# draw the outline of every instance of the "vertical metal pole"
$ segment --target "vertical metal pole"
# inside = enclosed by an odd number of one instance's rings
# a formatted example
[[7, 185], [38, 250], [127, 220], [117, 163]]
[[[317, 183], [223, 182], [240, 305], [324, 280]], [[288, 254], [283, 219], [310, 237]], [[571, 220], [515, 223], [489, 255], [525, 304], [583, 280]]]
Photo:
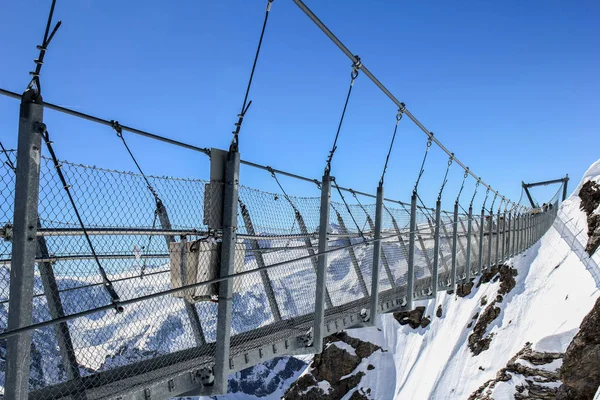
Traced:
[[492, 240], [493, 227], [494, 221], [493, 223], [494, 217], [493, 211], [490, 207], [489, 219], [488, 230], [488, 254], [487, 269], [491, 269], [492, 263], [492, 245], [493, 241]]
[[452, 239], [452, 248], [451, 271], [451, 290], [456, 291], [456, 282], [457, 270], [456, 272], [457, 264], [457, 246], [458, 224], [458, 208], [459, 206], [457, 201], [454, 206], [453, 230]]
[[[8, 330], [22, 328], [31, 324], [33, 303], [34, 270], [36, 253], [37, 211], [39, 195], [39, 186], [41, 147], [41, 134], [44, 130], [43, 125], [43, 102], [34, 90], [29, 90], [23, 94], [20, 109], [14, 208], [14, 225], [10, 282], [8, 322]], [[9, 337], [7, 341], [5, 388], [5, 398], [19, 400], [28, 398], [28, 387], [32, 330]]]
[[522, 225], [522, 214], [517, 212], [516, 236], [516, 242], [515, 255], [521, 253], [521, 243], [522, 237], [521, 233]]
[[567, 174], [563, 183], [563, 189], [562, 200], [563, 202], [566, 200], [567, 196], [567, 188], [569, 179], [568, 174]]
[[432, 288], [434, 299], [439, 287], [439, 257], [440, 225], [441, 201], [438, 199], [436, 203], [435, 225], [434, 232], [434, 248], [433, 265]]
[[[386, 255], [382, 248], [380, 252], [380, 258], [383, 264], [387, 276], [391, 286], [394, 287], [396, 286], [395, 280], [390, 268]], [[361, 209], [362, 209], [366, 216], [367, 221], [371, 230], [371, 231], [375, 231], [375, 224], [372, 219], [370, 215], [364, 207], [360, 205]]]
[[378, 307], [379, 289], [380, 254], [382, 249], [381, 236], [382, 222], [383, 200], [384, 195], [383, 185], [380, 183], [377, 189], [376, 207], [375, 216], [375, 226], [373, 252], [373, 254], [371, 296], [370, 313], [370, 321], [371, 325], [375, 325], [375, 318], [377, 314]]
[[502, 253], [501, 260], [503, 261], [507, 259], [507, 246], [509, 250], [509, 246], [507, 245], [507, 241], [510, 240], [510, 214], [507, 214], [506, 211], [503, 213], [504, 221], [503, 225], [502, 246]]
[[473, 208], [471, 204], [468, 211], [467, 233], [467, 237], [466, 260], [466, 283], [470, 282], [471, 276], [470, 260], [471, 258], [471, 246], [472, 224], [472, 214]]
[[[223, 221], [222, 238], [220, 260], [220, 277], [234, 274], [235, 258], [235, 248], [237, 237], [237, 221], [240, 153], [231, 149], [227, 154], [225, 169], [225, 176], [223, 196]], [[230, 346], [232, 311], [233, 289], [234, 283], [232, 278], [219, 283], [219, 295], [216, 340], [215, 367], [214, 371], [215, 379], [214, 385], [218, 393], [226, 393], [230, 368]]]
[[495, 264], [493, 265], [499, 266], [499, 261], [500, 247], [500, 226], [501, 216], [500, 209], [499, 207], [496, 219], [496, 234], [495, 255]]
[[316, 276], [315, 305], [314, 336], [314, 344], [317, 353], [321, 353], [323, 349], [323, 340], [325, 336], [325, 328], [324, 324], [325, 312], [326, 277], [327, 261], [327, 254], [325, 252], [328, 247], [328, 233], [330, 213], [331, 189], [331, 176], [327, 173], [322, 177], [320, 211], [319, 237], [318, 250], [318, 266]]
[[518, 216], [516, 212], [512, 213], [511, 221], [511, 225], [512, 229], [510, 245], [510, 257], [514, 257], [516, 254], [515, 244], [516, 242], [516, 235]]
[[478, 269], [478, 273], [480, 276], [483, 269], [484, 269], [483, 264], [484, 236], [485, 211], [482, 207], [481, 214], [480, 228], [479, 245], [479, 250]]
[[[260, 247], [257, 239], [249, 239], [251, 249], [254, 250], [254, 256], [258, 268], [261, 269], [260, 274], [263, 285], [270, 307], [270, 309], [275, 321], [282, 321], [281, 313], [277, 303], [272, 283], [268, 275], [268, 271], [264, 269], [266, 264], [262, 252], [258, 251]], [[252, 236], [256, 235], [250, 215], [249, 211], [244, 203], [240, 200], [240, 207], [247, 233]]]
[[407, 295], [407, 309], [411, 311], [413, 307], [414, 293], [414, 260], [415, 248], [416, 226], [416, 204], [417, 198], [416, 193], [413, 192], [411, 199], [410, 221], [409, 228], [409, 238], [408, 261], [408, 272]]

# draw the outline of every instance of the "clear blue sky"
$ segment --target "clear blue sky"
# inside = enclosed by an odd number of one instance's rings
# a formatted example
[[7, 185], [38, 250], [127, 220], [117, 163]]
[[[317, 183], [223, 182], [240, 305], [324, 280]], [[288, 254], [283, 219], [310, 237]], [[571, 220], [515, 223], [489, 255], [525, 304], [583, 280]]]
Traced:
[[[598, 104], [600, 60], [600, 3], [593, 1], [326, 1], [306, 0], [315, 13], [425, 125], [468, 166], [498, 190], [516, 200], [520, 193], [520, 182], [551, 179], [570, 174], [572, 189], [590, 164], [600, 157], [598, 142], [600, 119]], [[54, 18], [64, 21], [47, 55], [42, 74], [44, 100], [203, 147], [227, 148], [242, 100], [265, 9], [266, 0], [196, 1], [58, 1]], [[320, 177], [334, 136], [349, 81], [350, 62], [290, 0], [275, 0], [250, 97], [253, 101], [240, 137], [242, 158], [312, 177]], [[396, 107], [362, 74], [357, 80], [331, 171], [341, 185], [374, 193], [395, 122]], [[0, 87], [19, 92], [26, 87], [43, 31], [50, 0], [5, 1], [0, 16]], [[112, 129], [47, 111], [45, 119], [60, 159], [131, 171], [134, 167]], [[200, 177], [208, 177], [208, 157], [128, 134], [128, 141], [149, 174]], [[427, 138], [406, 118], [401, 122], [386, 181], [386, 196], [408, 201]], [[443, 153], [433, 147], [421, 185], [423, 198], [432, 206], [448, 159]], [[15, 148], [18, 119], [18, 101], [0, 97], [0, 137], [6, 146]], [[242, 169], [241, 183], [273, 191], [274, 185], [267, 172]], [[453, 167], [444, 200], [448, 206], [455, 197], [463, 172]], [[282, 181], [293, 194], [318, 195], [314, 187], [286, 179]], [[554, 189], [536, 191], [539, 201]], [[471, 195], [474, 181], [470, 178], [464, 195]]]

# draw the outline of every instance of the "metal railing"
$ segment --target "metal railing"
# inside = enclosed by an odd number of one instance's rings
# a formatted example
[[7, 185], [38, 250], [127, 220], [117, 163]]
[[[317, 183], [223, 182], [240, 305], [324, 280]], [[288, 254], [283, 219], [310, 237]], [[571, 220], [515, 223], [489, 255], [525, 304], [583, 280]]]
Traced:
[[[36, 228], [24, 231], [18, 210], [20, 162], [14, 172], [6, 162], [0, 168], [0, 212], [3, 241], [0, 247], [1, 339], [31, 342], [27, 389], [31, 398], [112, 398], [117, 395], [162, 398], [186, 393], [207, 394], [223, 392], [229, 374], [275, 356], [321, 352], [323, 337], [347, 327], [373, 325], [374, 314], [412, 308], [415, 301], [434, 298], [437, 291], [447, 291], [529, 247], [549, 228], [558, 206], [539, 214], [507, 212], [470, 214], [440, 212], [384, 198], [381, 190], [374, 203], [343, 204], [330, 201], [328, 176], [320, 184], [321, 196], [299, 197], [270, 193], [238, 185], [235, 176], [216, 186], [235, 185], [234, 192], [225, 190], [221, 204], [208, 204], [208, 180], [146, 177], [160, 195], [171, 226], [156, 227], [156, 205], [141, 175], [59, 162], [96, 254], [92, 255], [51, 159], [39, 155], [39, 201], [27, 203]], [[202, 254], [207, 259], [199, 264], [208, 267], [215, 252], [221, 260], [219, 275], [174, 288], [171, 279], [169, 243], [190, 241], [209, 238], [224, 244]], [[217, 285], [218, 301], [189, 303], [177, 293]], [[94, 260], [98, 258], [119, 300], [112, 298]], [[214, 230], [207, 221], [212, 213], [223, 213], [222, 227]], [[9, 380], [21, 373], [18, 368], [6, 362], [4, 372]], [[234, 260], [242, 254], [243, 271], [234, 271]], [[240, 170], [239, 158], [233, 158], [233, 172]], [[10, 151], [4, 155], [17, 162], [16, 152]], [[30, 311], [14, 298], [29, 302]], [[22, 322], [10, 324], [16, 314]], [[26, 172], [35, 180], [35, 170]], [[29, 269], [30, 275], [16, 273]]]

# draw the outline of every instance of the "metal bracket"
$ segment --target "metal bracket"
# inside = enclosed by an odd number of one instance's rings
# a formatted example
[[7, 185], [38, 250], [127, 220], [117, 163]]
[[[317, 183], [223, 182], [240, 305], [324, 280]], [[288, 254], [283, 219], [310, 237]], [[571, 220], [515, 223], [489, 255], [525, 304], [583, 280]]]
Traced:
[[304, 347], [310, 347], [312, 346], [314, 341], [313, 332], [313, 328], [311, 328], [304, 334], [297, 337], [297, 340], [300, 345]]
[[13, 225], [11, 224], [7, 224], [0, 229], [0, 236], [6, 241], [12, 241], [13, 235]]
[[363, 322], [366, 322], [370, 320], [370, 314], [371, 314], [369, 309], [363, 308], [362, 310], [361, 308], [360, 314], [359, 314]]

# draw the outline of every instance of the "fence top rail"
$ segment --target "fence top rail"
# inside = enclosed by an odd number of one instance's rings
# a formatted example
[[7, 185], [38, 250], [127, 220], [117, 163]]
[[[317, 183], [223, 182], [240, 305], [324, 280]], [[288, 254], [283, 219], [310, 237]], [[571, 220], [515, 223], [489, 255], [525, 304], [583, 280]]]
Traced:
[[[206, 155], [210, 156], [210, 149], [199, 147], [162, 136], [148, 132], [143, 130], [120, 124], [119, 123], [120, 128], [125, 131], [174, 145], [203, 153]], [[108, 120], [87, 114], [47, 102], [43, 102], [44, 107], [58, 112], [73, 116], [113, 128], [113, 121]], [[0, 94], [12, 98], [20, 100], [22, 96], [15, 92], [0, 88]]]

